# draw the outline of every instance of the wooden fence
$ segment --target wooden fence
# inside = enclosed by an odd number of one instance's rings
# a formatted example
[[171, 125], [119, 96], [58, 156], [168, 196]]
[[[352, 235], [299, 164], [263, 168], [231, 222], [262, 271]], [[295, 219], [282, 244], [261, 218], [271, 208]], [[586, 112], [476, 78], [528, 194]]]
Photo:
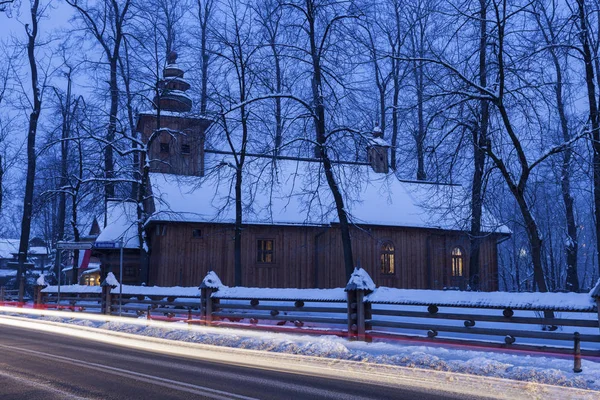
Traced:
[[0, 286], [0, 301], [3, 302], [17, 302], [18, 300], [19, 294], [19, 290], [9, 289], [3, 286]]
[[545, 350], [575, 354], [575, 370], [580, 369], [580, 354], [600, 356], [600, 330], [598, 306], [600, 289], [596, 288], [589, 294], [537, 293], [492, 293], [376, 288], [364, 270], [357, 269], [346, 288], [328, 289], [277, 289], [224, 287], [214, 272], [209, 273], [199, 288], [156, 288], [129, 286], [117, 289], [118, 281], [93, 288], [87, 287], [85, 292], [77, 285], [63, 288], [59, 302], [56, 287], [36, 288], [36, 304], [43, 307], [64, 309], [174, 321], [181, 320], [196, 324], [341, 335], [353, 340], [370, 340], [388, 338], [406, 338], [413, 340], [493, 346], [511, 349]]

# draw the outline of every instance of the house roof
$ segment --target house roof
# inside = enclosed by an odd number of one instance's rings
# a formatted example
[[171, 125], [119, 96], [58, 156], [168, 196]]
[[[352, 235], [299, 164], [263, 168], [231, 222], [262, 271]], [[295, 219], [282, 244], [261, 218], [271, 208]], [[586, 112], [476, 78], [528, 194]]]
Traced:
[[[5, 259], [9, 259], [14, 257], [12, 256], [18, 254], [20, 242], [20, 239], [14, 239], [0, 238], [0, 258]], [[28, 255], [33, 256], [44, 255], [48, 255], [48, 250], [44, 247], [39, 246], [35, 246], [28, 249]]]
[[109, 201], [107, 204], [107, 225], [97, 237], [96, 242], [119, 242], [123, 239], [123, 247], [133, 249], [140, 247], [137, 224], [137, 207], [136, 203], [124, 201]]
[[[355, 224], [428, 228], [450, 230], [468, 230], [469, 224], [468, 192], [460, 186], [400, 180], [393, 174], [378, 174], [366, 165], [335, 165], [335, 174], [342, 191], [351, 222]], [[243, 203], [243, 220], [245, 224], [314, 225], [327, 225], [338, 222], [333, 198], [324, 177], [321, 162], [278, 160], [276, 169], [272, 167], [271, 159], [255, 157], [248, 159], [244, 168]], [[205, 163], [206, 177], [195, 177], [155, 173], [150, 173], [150, 179], [155, 209], [149, 221], [180, 222], [234, 223], [235, 219], [234, 166], [232, 157], [207, 153]], [[510, 233], [509, 229], [497, 221], [486, 210], [483, 217], [484, 232]]]

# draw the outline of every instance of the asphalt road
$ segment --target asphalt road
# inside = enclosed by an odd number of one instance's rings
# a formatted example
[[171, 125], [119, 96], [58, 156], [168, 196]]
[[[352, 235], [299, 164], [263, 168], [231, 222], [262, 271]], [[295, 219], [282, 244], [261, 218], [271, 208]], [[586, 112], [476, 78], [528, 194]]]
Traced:
[[466, 399], [465, 395], [454, 395], [433, 390], [372, 385], [359, 382], [269, 370], [137, 350], [68, 336], [0, 325], [0, 399], [7, 400], [48, 399], [171, 399], [394, 399]]

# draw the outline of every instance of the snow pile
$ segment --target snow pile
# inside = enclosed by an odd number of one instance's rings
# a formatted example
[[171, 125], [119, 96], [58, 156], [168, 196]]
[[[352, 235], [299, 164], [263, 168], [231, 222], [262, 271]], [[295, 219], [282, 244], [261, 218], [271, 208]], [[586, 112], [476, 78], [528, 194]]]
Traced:
[[600, 298], [600, 279], [599, 279], [596, 284], [590, 291], [589, 293], [591, 297], [596, 298]]
[[45, 281], [45, 276], [46, 275], [42, 274], [37, 278], [36, 283], [36, 285], [39, 286], [48, 286], [46, 282]]
[[214, 271], [209, 271], [208, 273], [203, 280], [200, 286], [200, 289], [205, 288], [216, 289], [218, 290], [226, 287], [223, 284], [220, 279]]
[[113, 287], [113, 288], [119, 286], [119, 283], [115, 276], [112, 272], [109, 272], [103, 284]]
[[357, 267], [352, 274], [345, 289], [347, 291], [356, 290], [373, 291], [377, 289], [375, 284], [369, 275], [363, 268]]
[[454, 306], [490, 308], [508, 308], [528, 310], [582, 311], [596, 311], [596, 304], [593, 298], [587, 293], [538, 293], [484, 292], [439, 291], [431, 290], [407, 289], [400, 289], [385, 287], [379, 287], [372, 293], [365, 297], [365, 301], [372, 303], [388, 304]]
[[[63, 294], [79, 294], [77, 293], [84, 294], [101, 294], [102, 290], [101, 286], [76, 285], [66, 285], [64, 286], [60, 286], [60, 293]], [[41, 291], [44, 293], [58, 293], [58, 286], [48, 286]]]

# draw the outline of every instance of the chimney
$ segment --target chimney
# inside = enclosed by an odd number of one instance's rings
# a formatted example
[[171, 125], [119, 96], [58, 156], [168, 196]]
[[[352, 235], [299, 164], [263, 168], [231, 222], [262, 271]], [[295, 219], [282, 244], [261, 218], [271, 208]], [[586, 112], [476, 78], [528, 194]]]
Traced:
[[367, 159], [375, 173], [388, 173], [389, 171], [388, 151], [390, 146], [383, 138], [383, 133], [380, 127], [377, 124], [373, 130], [372, 137], [368, 139], [367, 154]]

